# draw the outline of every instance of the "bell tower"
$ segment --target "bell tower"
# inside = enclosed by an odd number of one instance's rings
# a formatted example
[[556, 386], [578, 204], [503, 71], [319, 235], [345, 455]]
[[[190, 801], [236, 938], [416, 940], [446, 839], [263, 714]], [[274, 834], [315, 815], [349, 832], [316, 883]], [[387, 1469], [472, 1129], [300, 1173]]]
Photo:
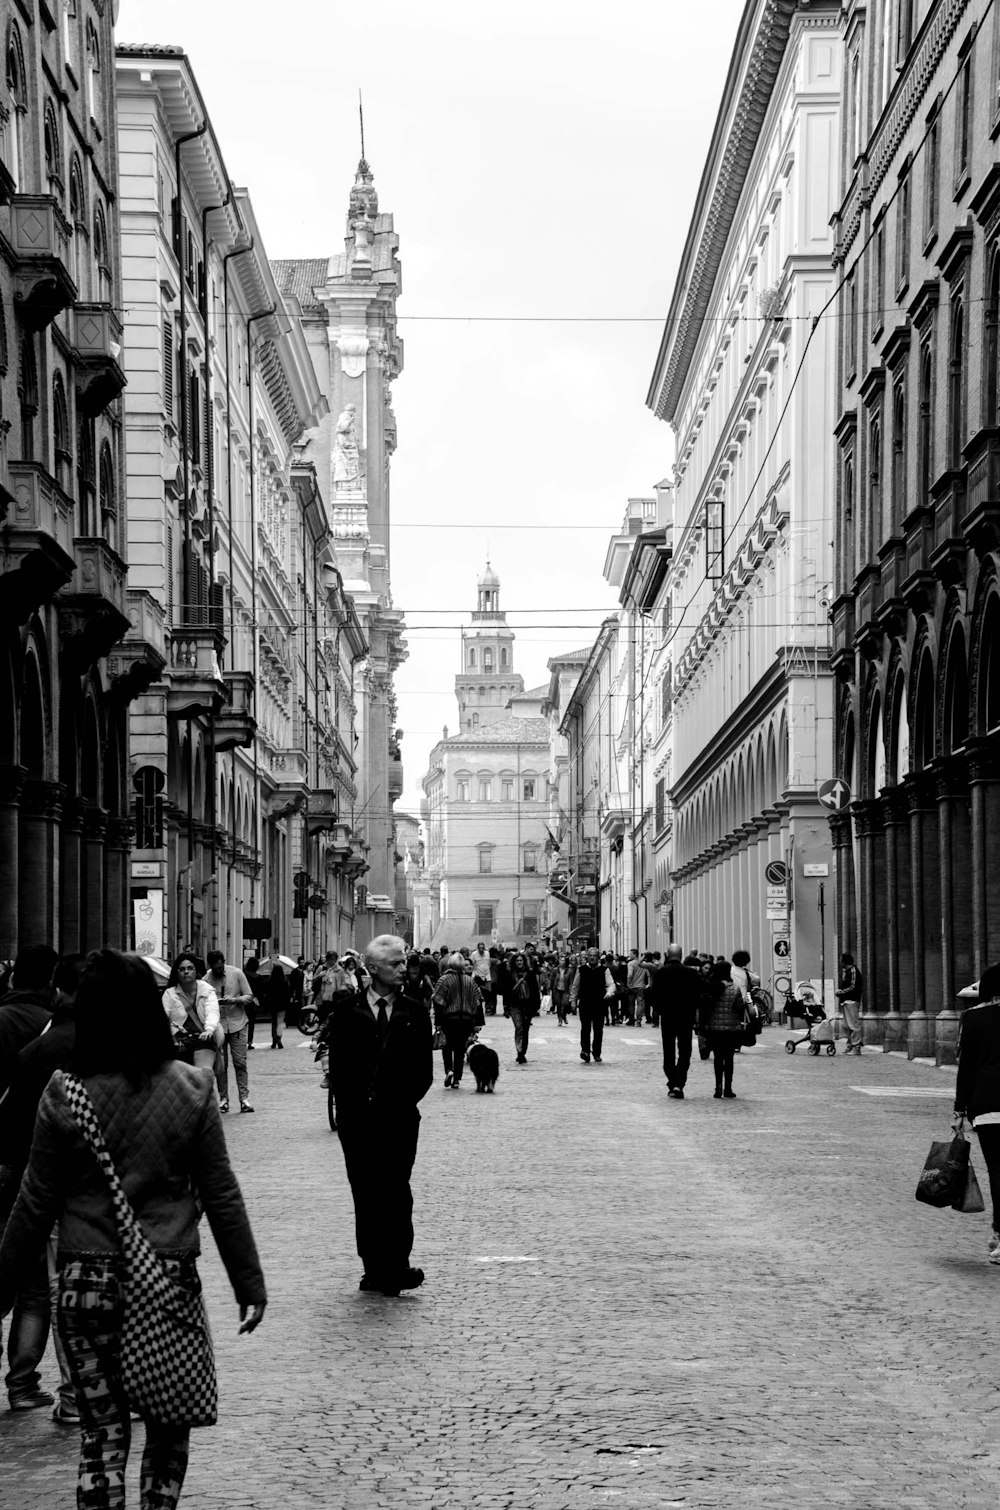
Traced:
[[461, 733], [468, 734], [508, 716], [507, 704], [510, 698], [524, 690], [523, 678], [514, 672], [513, 656], [514, 632], [506, 623], [506, 616], [500, 606], [500, 579], [488, 561], [477, 582], [477, 605], [472, 615], [472, 627], [463, 628], [461, 637], [462, 663], [455, 685]]

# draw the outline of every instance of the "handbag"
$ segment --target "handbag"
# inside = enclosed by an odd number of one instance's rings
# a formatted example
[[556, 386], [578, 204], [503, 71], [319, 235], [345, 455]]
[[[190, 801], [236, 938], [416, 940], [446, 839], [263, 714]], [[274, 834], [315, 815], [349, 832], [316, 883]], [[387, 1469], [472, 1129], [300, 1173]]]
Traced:
[[93, 1103], [84, 1085], [75, 1077], [65, 1073], [63, 1079], [67, 1100], [81, 1132], [108, 1181], [121, 1242], [124, 1310], [121, 1338], [122, 1381], [128, 1401], [143, 1419], [165, 1426], [189, 1427], [215, 1424], [218, 1416], [217, 1381], [212, 1343], [200, 1285], [195, 1293], [173, 1282], [142, 1231], [108, 1152]]
[[444, 1033], [442, 1028], [436, 1027], [433, 1032], [432, 1039], [432, 1050], [444, 1049], [446, 1041]]
[[974, 1214], [984, 1212], [985, 1204], [970, 1156], [967, 1170], [965, 1186], [961, 1200], [953, 1202], [953, 1209], [965, 1214]]
[[752, 1047], [756, 1045], [759, 1028], [759, 1018], [754, 1014], [748, 1012], [744, 1014], [741, 1035], [741, 1046]]
[[951, 1140], [933, 1142], [918, 1180], [915, 1197], [919, 1201], [940, 1208], [951, 1206], [964, 1201], [970, 1164], [970, 1145], [964, 1135], [964, 1126], [961, 1119], [956, 1126], [954, 1136]]

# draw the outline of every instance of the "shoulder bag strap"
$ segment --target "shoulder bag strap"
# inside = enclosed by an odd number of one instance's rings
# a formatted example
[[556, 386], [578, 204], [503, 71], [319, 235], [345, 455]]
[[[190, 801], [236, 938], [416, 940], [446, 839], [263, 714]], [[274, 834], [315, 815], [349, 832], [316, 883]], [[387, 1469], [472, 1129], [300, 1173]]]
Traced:
[[124, 1240], [126, 1233], [136, 1233], [145, 1241], [131, 1205], [126, 1195], [106, 1145], [92, 1099], [81, 1081], [76, 1077], [64, 1072], [63, 1080], [67, 1101], [83, 1136], [98, 1162], [108, 1182], [120, 1234]]

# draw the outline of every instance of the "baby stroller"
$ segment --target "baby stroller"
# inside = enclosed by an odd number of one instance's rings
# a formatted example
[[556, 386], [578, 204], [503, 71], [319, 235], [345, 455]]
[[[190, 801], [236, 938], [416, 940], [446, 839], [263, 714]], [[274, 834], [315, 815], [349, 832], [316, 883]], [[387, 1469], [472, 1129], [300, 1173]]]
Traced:
[[815, 990], [809, 983], [801, 982], [797, 988], [795, 996], [789, 998], [785, 1009], [788, 1020], [799, 1019], [806, 1023], [806, 1031], [785, 1041], [785, 1052], [794, 1055], [797, 1046], [804, 1043], [808, 1045], [808, 1053], [817, 1057], [825, 1043], [827, 1055], [832, 1056], [836, 1054], [832, 1021], [828, 1021], [823, 1007], [816, 997]]

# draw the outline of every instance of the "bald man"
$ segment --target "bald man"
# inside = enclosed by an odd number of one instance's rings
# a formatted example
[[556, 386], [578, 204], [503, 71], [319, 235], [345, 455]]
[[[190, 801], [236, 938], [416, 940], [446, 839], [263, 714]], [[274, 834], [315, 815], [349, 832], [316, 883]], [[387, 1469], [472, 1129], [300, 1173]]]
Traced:
[[683, 964], [681, 946], [671, 943], [667, 948], [664, 965], [658, 970], [650, 972], [650, 983], [647, 989], [647, 1001], [660, 1024], [663, 1049], [663, 1063], [669, 1096], [673, 1099], [683, 1099], [691, 1057], [693, 1031], [702, 992], [701, 978], [695, 970]]
[[337, 1126], [355, 1206], [357, 1248], [364, 1268], [360, 1289], [394, 1296], [423, 1283], [423, 1271], [410, 1265], [413, 1242], [411, 1175], [417, 1148], [420, 1118], [418, 1105], [433, 1081], [432, 1029], [426, 1004], [404, 993], [406, 954], [404, 940], [391, 934], [374, 938], [365, 950], [365, 965], [371, 979], [363, 990], [335, 995], [331, 1004], [330, 1073], [337, 1109]]

